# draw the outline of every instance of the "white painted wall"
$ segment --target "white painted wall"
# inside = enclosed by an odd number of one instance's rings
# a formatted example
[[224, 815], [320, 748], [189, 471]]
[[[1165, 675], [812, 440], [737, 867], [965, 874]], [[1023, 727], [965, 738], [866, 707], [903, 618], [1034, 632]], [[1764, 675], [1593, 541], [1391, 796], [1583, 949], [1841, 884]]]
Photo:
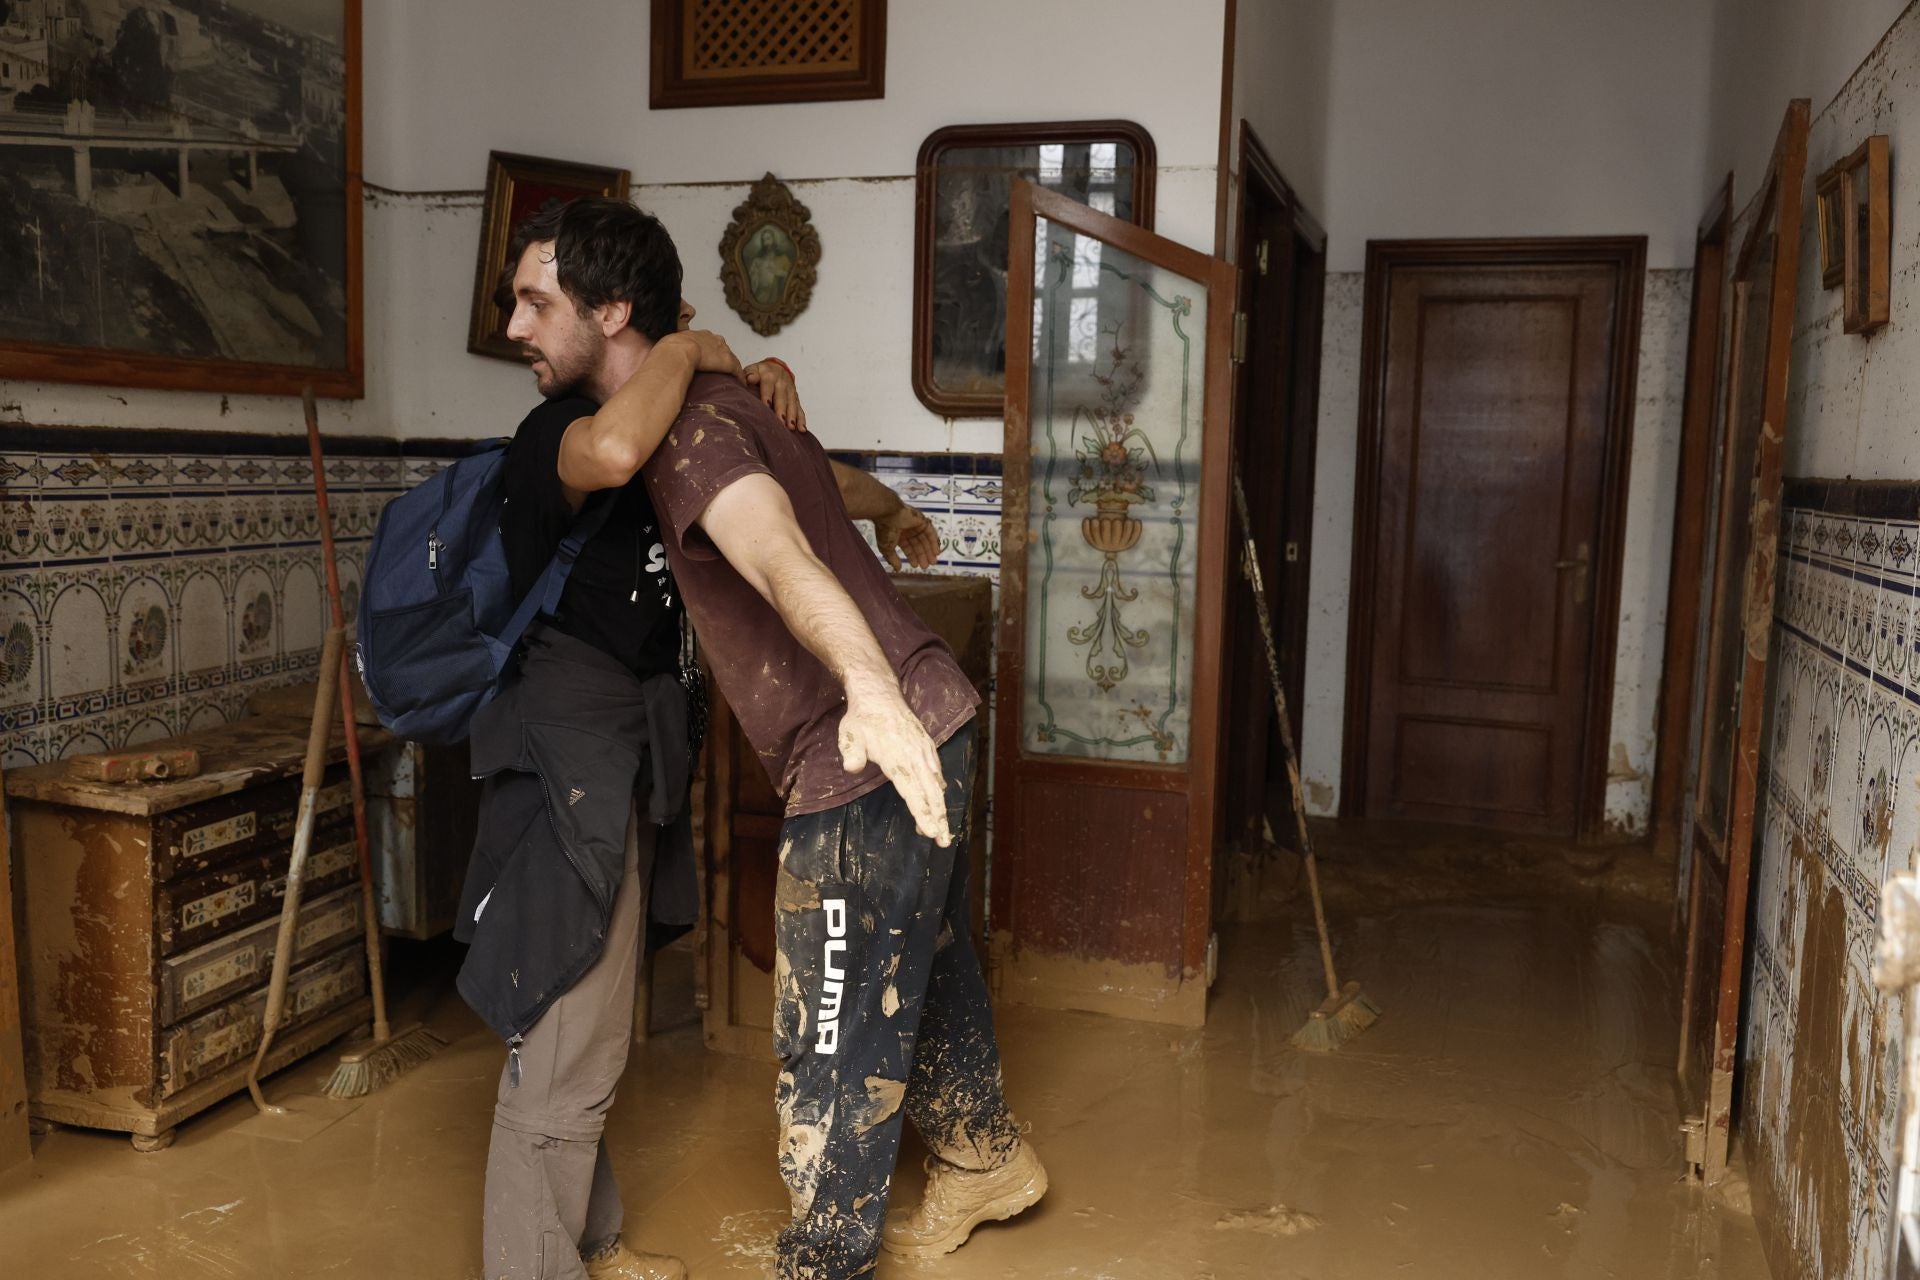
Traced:
[[[1711, 67], [1707, 162], [1696, 185], [1697, 203], [1703, 208], [1730, 168], [1735, 174], [1735, 208], [1741, 207], [1757, 188], [1767, 167], [1788, 100], [1807, 96], [1815, 113], [1822, 111], [1872, 51], [1911, 0], [1717, 0]], [[1825, 166], [1809, 161], [1814, 173]]]
[[1650, 242], [1629, 483], [1606, 820], [1622, 833], [1643, 830], [1649, 806], [1691, 263], [1705, 143], [1712, 0], [1452, 0], [1443, 6], [1395, 0], [1340, 0], [1332, 9], [1325, 208], [1330, 267], [1325, 320], [1303, 766], [1315, 809], [1337, 808], [1343, 725], [1364, 257], [1369, 239], [1645, 234]]
[[[1237, 5], [1229, 164], [1237, 183], [1239, 123], [1246, 119], [1308, 211], [1319, 221], [1326, 211], [1331, 57], [1335, 0], [1243, 0]], [[1229, 257], [1235, 247], [1235, 236], [1228, 236]]]
[[[1159, 152], [1157, 230], [1203, 250], [1212, 247], [1224, 11], [1222, 0], [968, 0], [895, 0], [890, 13], [886, 98], [874, 101], [651, 112], [647, 107], [649, 6], [639, 0], [414, 0], [365, 6], [366, 125], [363, 168], [372, 185], [367, 218], [367, 399], [324, 408], [325, 429], [376, 434], [473, 436], [509, 431], [533, 393], [524, 370], [464, 352], [487, 151], [520, 151], [631, 168], [638, 202], [659, 212], [682, 250], [689, 298], [749, 358], [775, 351], [797, 368], [812, 421], [829, 447], [998, 451], [1002, 427], [996, 419], [947, 423], [921, 407], [910, 386], [913, 164], [922, 140], [950, 123], [1129, 117], [1148, 128]], [[790, 182], [812, 210], [824, 249], [812, 308], [773, 340], [758, 339], [722, 303], [717, 241], [751, 182], [770, 169]], [[298, 430], [298, 405], [282, 399], [234, 399], [222, 417], [220, 397], [0, 383], [0, 421]]]
[[1358, 270], [1368, 239], [1455, 236], [1647, 234], [1651, 267], [1690, 267], [1702, 186], [1712, 0], [1339, 0], [1333, 11], [1326, 215], [1333, 270]]

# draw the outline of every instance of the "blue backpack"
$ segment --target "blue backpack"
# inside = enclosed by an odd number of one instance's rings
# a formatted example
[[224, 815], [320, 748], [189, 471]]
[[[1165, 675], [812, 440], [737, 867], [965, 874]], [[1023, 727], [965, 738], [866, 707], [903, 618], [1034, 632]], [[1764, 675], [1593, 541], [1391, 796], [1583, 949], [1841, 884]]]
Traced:
[[358, 665], [370, 700], [382, 723], [400, 737], [430, 743], [465, 741], [473, 715], [494, 696], [502, 673], [524, 633], [538, 614], [554, 615], [576, 558], [606, 519], [614, 495], [599, 496], [585, 505], [552, 559], [524, 599], [514, 601], [500, 525], [502, 477], [508, 441], [487, 445], [390, 502], [381, 514], [366, 558], [357, 629]]

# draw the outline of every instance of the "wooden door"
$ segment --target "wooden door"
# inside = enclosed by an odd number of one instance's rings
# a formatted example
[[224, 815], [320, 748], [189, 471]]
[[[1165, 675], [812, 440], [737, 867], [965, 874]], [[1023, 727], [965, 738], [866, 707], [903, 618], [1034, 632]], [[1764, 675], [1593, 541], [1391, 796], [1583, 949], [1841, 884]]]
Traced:
[[1721, 420], [1723, 314], [1731, 217], [1731, 175], [1715, 197], [1698, 229], [1693, 276], [1679, 466], [1675, 476], [1675, 519], [1670, 564], [1652, 802], [1651, 835], [1655, 849], [1670, 858], [1681, 851], [1681, 827], [1690, 802], [1690, 733], [1703, 602], [1700, 589], [1711, 527], [1713, 465]]
[[1788, 109], [1734, 269], [1726, 427], [1720, 448], [1718, 508], [1711, 574], [1706, 581], [1708, 624], [1705, 678], [1699, 691], [1699, 769], [1693, 809], [1691, 870], [1679, 1071], [1684, 1108], [1697, 1138], [1691, 1160], [1707, 1182], [1717, 1181], [1726, 1170], [1733, 1110], [1754, 826], [1773, 614], [1791, 338], [1796, 301], [1801, 208], [1809, 116], [1809, 102], [1795, 99]]
[[1351, 697], [1350, 779], [1358, 777], [1357, 811], [1372, 816], [1429, 818], [1561, 836], [1597, 823], [1602, 808], [1626, 458], [1645, 240], [1371, 244], [1351, 667], [1361, 686]]
[[[1242, 187], [1238, 266], [1242, 336], [1236, 339], [1234, 386], [1234, 458], [1243, 478], [1276, 633], [1275, 638], [1296, 746], [1304, 740], [1305, 647], [1310, 572], [1321, 325], [1325, 276], [1325, 237], [1242, 122]], [[1283, 845], [1296, 844], [1289, 785], [1275, 717], [1264, 646], [1246, 576], [1234, 572], [1227, 593], [1228, 689], [1223, 777], [1225, 815], [1220, 834], [1223, 845], [1256, 850], [1269, 832]]]
[[990, 958], [994, 986], [1007, 1000], [1199, 1025], [1204, 1019], [1221, 690], [1222, 603], [1227, 572], [1227, 405], [1233, 274], [1229, 265], [1022, 181], [1015, 186], [1010, 229], [1005, 485], [997, 687], [996, 820]]

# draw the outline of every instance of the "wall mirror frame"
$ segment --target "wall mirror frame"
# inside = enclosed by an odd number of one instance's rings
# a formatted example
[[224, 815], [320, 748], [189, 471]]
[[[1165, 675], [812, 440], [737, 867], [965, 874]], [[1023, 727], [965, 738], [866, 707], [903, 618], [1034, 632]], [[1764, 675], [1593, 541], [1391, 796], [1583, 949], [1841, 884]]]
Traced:
[[1005, 405], [1006, 262], [1011, 194], [1016, 181], [1027, 180], [1147, 231], [1152, 231], [1157, 161], [1152, 137], [1141, 125], [1121, 119], [1092, 121], [949, 126], [933, 132], [922, 145], [917, 161], [912, 377], [915, 394], [928, 409], [945, 417], [1001, 417]]

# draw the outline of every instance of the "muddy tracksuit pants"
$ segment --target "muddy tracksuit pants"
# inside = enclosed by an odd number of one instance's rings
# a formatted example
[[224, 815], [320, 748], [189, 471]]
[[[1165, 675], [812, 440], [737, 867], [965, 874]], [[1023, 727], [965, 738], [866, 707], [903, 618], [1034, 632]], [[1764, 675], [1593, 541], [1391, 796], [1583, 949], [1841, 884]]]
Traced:
[[604, 952], [584, 976], [545, 1011], [504, 1067], [499, 1084], [486, 1175], [483, 1241], [486, 1280], [581, 1280], [585, 1273], [581, 1258], [608, 1245], [620, 1235], [624, 1210], [601, 1136], [631, 1044], [635, 985], [646, 916], [645, 889], [651, 871], [656, 827], [636, 817], [628, 822], [624, 873], [614, 901]]
[[833, 810], [789, 819], [782, 828], [776, 898], [776, 1050], [784, 1066], [777, 1085], [781, 1172], [791, 1192], [794, 1218], [778, 1241], [778, 1274], [785, 1280], [840, 1280], [873, 1271], [905, 1114], [935, 1155], [965, 1169], [994, 1169], [1013, 1156], [1020, 1138], [1002, 1096], [1001, 1065], [986, 988], [970, 932], [967, 842], [977, 734], [969, 723], [940, 748], [952, 845], [944, 850], [918, 833], [905, 803], [890, 785]]

